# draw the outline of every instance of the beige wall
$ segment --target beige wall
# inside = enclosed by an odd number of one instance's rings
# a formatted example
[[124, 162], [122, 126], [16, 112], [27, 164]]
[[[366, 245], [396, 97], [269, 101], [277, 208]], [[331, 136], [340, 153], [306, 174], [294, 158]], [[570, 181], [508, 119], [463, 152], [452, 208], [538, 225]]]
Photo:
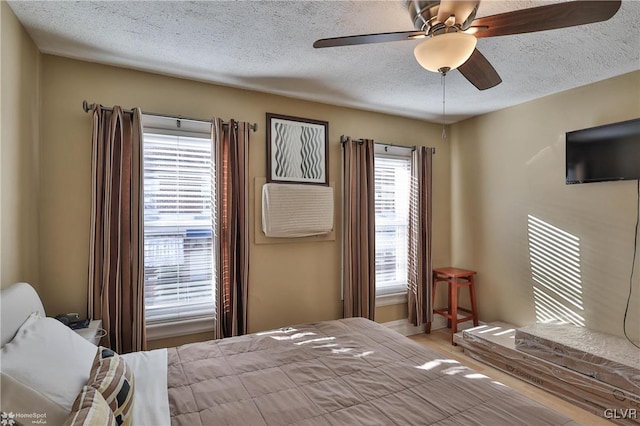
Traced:
[[[436, 146], [437, 151], [434, 163], [434, 263], [444, 264], [450, 261], [450, 173], [449, 142], [440, 140], [440, 126], [420, 121], [276, 96], [44, 55], [42, 79], [41, 168], [41, 295], [49, 312], [76, 311], [84, 312], [86, 308], [87, 257], [90, 201], [90, 118], [81, 109], [82, 100], [106, 105], [139, 106], [146, 111], [205, 118], [213, 115], [258, 123], [259, 131], [251, 134], [250, 179], [264, 177], [266, 166], [265, 113], [270, 112], [329, 121], [330, 180], [341, 186], [339, 138], [343, 134], [399, 144]], [[334, 241], [250, 245], [249, 330], [255, 331], [302, 322], [341, 318], [340, 283], [340, 226]], [[382, 314], [386, 322], [406, 316], [406, 310], [387, 307]], [[341, 209], [339, 191], [336, 192], [336, 208]]]
[[408, 306], [405, 302], [404, 304], [398, 304], [376, 307], [376, 321], [380, 323], [384, 323], [404, 318], [408, 318]]
[[[635, 181], [565, 185], [565, 132], [640, 117], [640, 72], [635, 72], [457, 123], [452, 130], [452, 259], [454, 264], [478, 271], [479, 310], [482, 321], [502, 320], [518, 325], [532, 323], [542, 308], [557, 309], [561, 312], [572, 310], [582, 317], [587, 327], [618, 335], [622, 335], [622, 322], [629, 289], [637, 199]], [[560, 292], [567, 290], [575, 296], [577, 307], [555, 296], [555, 302], [534, 301], [534, 289], [541, 290], [542, 286], [533, 279], [530, 255], [559, 260], [562, 268], [550, 274], [552, 285]], [[570, 234], [557, 252], [549, 243], [529, 248], [528, 217], [532, 215], [547, 233], [550, 225]], [[640, 319], [640, 290], [636, 274], [628, 321], [628, 333], [638, 339]], [[574, 268], [562, 264], [563, 255], [579, 249], [579, 260]], [[561, 273], [562, 269], [571, 270], [573, 275]]]
[[0, 3], [1, 13], [1, 60], [0, 161], [0, 286], [5, 287], [15, 282], [22, 281], [31, 282], [37, 289], [39, 280], [38, 209], [39, 158], [38, 147], [40, 53], [5, 1]]

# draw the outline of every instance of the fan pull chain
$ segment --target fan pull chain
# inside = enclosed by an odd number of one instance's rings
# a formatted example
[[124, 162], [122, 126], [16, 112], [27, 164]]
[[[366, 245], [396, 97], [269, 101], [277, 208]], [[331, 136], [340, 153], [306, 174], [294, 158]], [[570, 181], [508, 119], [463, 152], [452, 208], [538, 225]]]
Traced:
[[443, 140], [447, 138], [445, 125], [446, 121], [445, 102], [445, 96], [446, 90], [445, 92], [446, 82], [446, 72], [441, 72], [442, 97], [442, 134], [441, 136]]

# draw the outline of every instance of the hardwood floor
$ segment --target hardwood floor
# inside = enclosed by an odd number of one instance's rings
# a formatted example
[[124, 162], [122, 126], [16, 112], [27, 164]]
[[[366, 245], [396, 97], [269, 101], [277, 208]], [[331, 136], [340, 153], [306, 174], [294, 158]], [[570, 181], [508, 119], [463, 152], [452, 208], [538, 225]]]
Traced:
[[441, 353], [449, 358], [454, 359], [466, 366], [476, 371], [502, 383], [540, 403], [555, 410], [580, 423], [591, 426], [609, 426], [613, 423], [603, 418], [599, 417], [556, 396], [530, 384], [516, 378], [490, 366], [482, 363], [464, 354], [462, 347], [451, 345], [451, 331], [447, 329], [433, 330], [430, 334], [421, 334], [409, 336], [409, 338], [431, 349]]

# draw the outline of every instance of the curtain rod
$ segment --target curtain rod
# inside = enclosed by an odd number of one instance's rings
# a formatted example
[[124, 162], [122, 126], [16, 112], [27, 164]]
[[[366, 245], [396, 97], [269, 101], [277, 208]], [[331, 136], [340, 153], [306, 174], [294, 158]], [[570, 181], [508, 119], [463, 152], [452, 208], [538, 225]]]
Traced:
[[[374, 140], [374, 144], [384, 145], [386, 147], [393, 147], [400, 148], [409, 149], [414, 152], [415, 148], [415, 147], [393, 144], [392, 143], [376, 142]], [[347, 141], [348, 136], [342, 135], [341, 138], [341, 144], [344, 145]], [[361, 143], [365, 140], [362, 139], [352, 139], [357, 142]], [[433, 146], [431, 149], [435, 155], [436, 151], [436, 150]]]
[[[173, 118], [181, 120], [195, 121], [206, 122], [211, 122], [211, 119], [206, 120], [195, 118], [180, 116], [176, 116], [158, 113], [148, 112], [143, 111], [142, 114], [163, 117]], [[84, 99], [82, 107], [85, 112], [89, 112], [96, 104], [90, 104]], [[257, 122], [249, 125], [253, 132], [257, 132]], [[113, 111], [113, 107], [107, 107], [101, 106], [101, 109], [109, 111]], [[123, 109], [123, 111], [129, 113], [134, 111], [130, 109]], [[223, 122], [223, 125], [228, 125], [228, 122]]]

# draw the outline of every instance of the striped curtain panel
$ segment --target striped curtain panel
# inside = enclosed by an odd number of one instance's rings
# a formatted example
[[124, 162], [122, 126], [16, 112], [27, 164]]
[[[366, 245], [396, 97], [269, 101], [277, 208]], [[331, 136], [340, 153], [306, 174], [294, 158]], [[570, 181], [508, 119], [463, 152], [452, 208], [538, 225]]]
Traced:
[[249, 123], [231, 121], [225, 126], [221, 120], [214, 117], [212, 129], [212, 151], [215, 157], [213, 178], [217, 196], [212, 202], [214, 209], [214, 228], [217, 236], [215, 253], [217, 257], [216, 282], [216, 316], [214, 338], [222, 338], [247, 334], [247, 305], [249, 266], [249, 191], [248, 187], [249, 149]]
[[425, 324], [429, 327], [432, 320], [432, 256], [431, 252], [432, 234], [432, 159], [433, 149], [425, 147], [416, 147], [412, 154], [411, 163], [411, 177], [409, 223], [409, 229], [408, 292], [408, 304], [409, 322], [416, 326]]
[[343, 317], [364, 317], [374, 321], [375, 311], [375, 219], [374, 146], [374, 140], [355, 141], [348, 137], [343, 145], [343, 282]]
[[133, 113], [127, 113], [117, 106], [111, 111], [96, 105], [92, 112], [92, 190], [88, 298], [88, 316], [92, 319], [101, 319], [106, 333], [104, 344], [119, 353], [126, 353], [145, 349], [146, 343], [144, 314], [143, 247], [143, 224], [141, 143], [142, 139], [141, 112], [136, 108]]

